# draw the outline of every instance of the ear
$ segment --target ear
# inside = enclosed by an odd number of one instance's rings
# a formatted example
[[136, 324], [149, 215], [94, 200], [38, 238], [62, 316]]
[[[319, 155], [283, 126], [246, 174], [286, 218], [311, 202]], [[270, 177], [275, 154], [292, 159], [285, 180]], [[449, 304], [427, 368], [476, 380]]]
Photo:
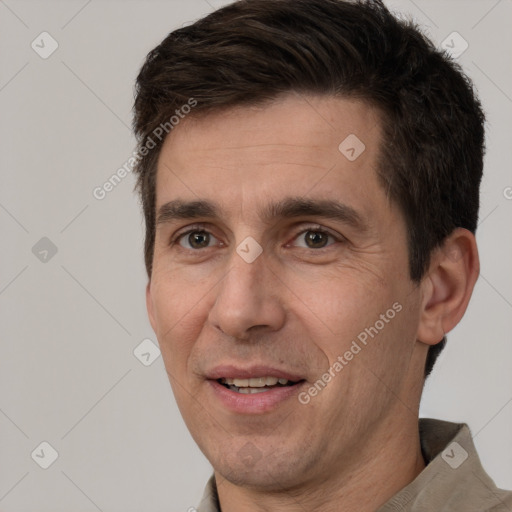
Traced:
[[155, 332], [156, 335], [156, 323], [154, 315], [153, 304], [151, 293], [151, 280], [149, 280], [147, 285], [146, 288], [146, 306], [149, 320], [154, 332]]
[[464, 315], [480, 271], [478, 251], [474, 234], [464, 228], [457, 228], [444, 242], [442, 246], [433, 252], [428, 272], [421, 282], [422, 294], [422, 300], [417, 339], [428, 345], [434, 345], [441, 341], [445, 334], [454, 328]]

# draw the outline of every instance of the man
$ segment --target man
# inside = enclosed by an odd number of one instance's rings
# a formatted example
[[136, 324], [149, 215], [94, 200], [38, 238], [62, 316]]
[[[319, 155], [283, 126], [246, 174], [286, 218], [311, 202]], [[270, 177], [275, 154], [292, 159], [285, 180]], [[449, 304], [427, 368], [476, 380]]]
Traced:
[[512, 511], [512, 493], [498, 489], [480, 465], [467, 425], [417, 418], [423, 386], [448, 333], [463, 317], [480, 270], [475, 240], [484, 145], [483, 114], [468, 79], [447, 56], [437, 51], [413, 24], [395, 19], [381, 2], [329, 0], [241, 0], [171, 34], [149, 54], [137, 80], [134, 127], [139, 140], [138, 185], [146, 222], [145, 262], [148, 274], [147, 307], [175, 397], [187, 427], [214, 469], [198, 510], [202, 512], [287, 511]]

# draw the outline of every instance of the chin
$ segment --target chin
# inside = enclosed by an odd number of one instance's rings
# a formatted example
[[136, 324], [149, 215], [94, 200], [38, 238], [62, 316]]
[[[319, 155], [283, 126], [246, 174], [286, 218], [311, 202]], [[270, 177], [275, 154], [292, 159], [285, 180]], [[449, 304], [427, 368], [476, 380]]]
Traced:
[[227, 465], [224, 461], [217, 466], [214, 466], [214, 471], [234, 485], [252, 489], [256, 491], [274, 492], [282, 492], [285, 488], [297, 486], [297, 475], [270, 468], [264, 462], [251, 468], [245, 466], [239, 463], [233, 466]]
[[268, 453], [261, 453], [250, 441], [244, 442], [238, 448], [239, 443], [229, 443], [229, 446], [219, 447], [219, 451], [214, 454], [205, 454], [216, 473], [235, 485], [268, 492], [282, 492], [284, 488], [293, 488], [305, 480], [302, 475], [307, 475], [304, 454], [295, 456], [282, 452], [276, 453], [274, 449], [268, 448]]

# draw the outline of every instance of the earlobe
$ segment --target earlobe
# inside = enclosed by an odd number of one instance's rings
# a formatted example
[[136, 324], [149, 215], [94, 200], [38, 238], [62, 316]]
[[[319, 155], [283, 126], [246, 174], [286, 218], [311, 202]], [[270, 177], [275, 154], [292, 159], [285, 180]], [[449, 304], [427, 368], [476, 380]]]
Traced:
[[474, 234], [464, 228], [457, 228], [445, 241], [441, 247], [432, 253], [429, 271], [423, 279], [421, 284], [422, 290], [422, 300], [417, 339], [425, 344], [434, 345], [441, 341], [446, 333], [453, 329], [461, 319], [465, 312], [479, 274], [479, 260], [476, 242]]

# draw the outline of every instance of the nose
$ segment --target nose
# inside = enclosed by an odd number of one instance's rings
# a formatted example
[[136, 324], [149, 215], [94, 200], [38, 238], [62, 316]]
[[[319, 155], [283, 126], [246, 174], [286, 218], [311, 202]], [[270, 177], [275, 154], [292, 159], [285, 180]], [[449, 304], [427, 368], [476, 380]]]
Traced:
[[276, 271], [270, 268], [268, 260], [263, 252], [256, 260], [249, 263], [234, 251], [229, 263], [229, 269], [226, 275], [218, 285], [218, 294], [208, 316], [209, 321], [213, 326], [229, 336], [239, 340], [248, 340], [255, 331], [277, 331], [284, 325], [286, 314], [280, 295], [280, 282], [276, 277]]

